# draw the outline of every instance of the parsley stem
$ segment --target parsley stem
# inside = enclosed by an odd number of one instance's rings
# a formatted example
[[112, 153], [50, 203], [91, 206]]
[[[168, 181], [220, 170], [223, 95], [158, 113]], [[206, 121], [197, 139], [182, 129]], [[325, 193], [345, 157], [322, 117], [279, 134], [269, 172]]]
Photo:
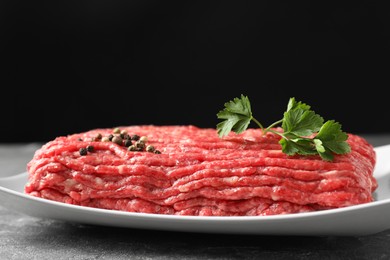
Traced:
[[263, 131], [264, 129], [263, 125], [258, 121], [258, 120], [253, 117], [252, 116], [252, 119]]
[[267, 132], [270, 128], [272, 128], [277, 125], [282, 123], [283, 121], [283, 119], [281, 119], [273, 123], [266, 128]]
[[267, 133], [268, 131], [280, 136], [285, 139], [288, 140], [288, 138], [283, 134], [285, 133], [281, 133], [272, 129], [267, 128]]

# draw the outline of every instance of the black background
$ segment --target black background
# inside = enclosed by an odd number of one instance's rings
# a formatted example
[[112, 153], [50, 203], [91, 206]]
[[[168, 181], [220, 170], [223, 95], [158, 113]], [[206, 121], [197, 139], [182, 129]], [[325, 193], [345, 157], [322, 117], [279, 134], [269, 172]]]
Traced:
[[251, 101], [254, 116], [265, 125], [280, 119], [290, 96], [304, 102], [325, 119], [333, 119], [341, 123], [344, 131], [360, 134], [390, 132], [388, 101], [390, 43], [389, 10], [382, 2], [368, 1], [338, 2], [282, 1], [0, 1], [0, 20], [1, 108], [0, 142], [47, 141], [55, 137], [96, 128], [140, 124], [170, 125], [175, 124], [191, 124], [203, 127], [214, 127], [219, 122], [215, 114], [223, 108], [224, 103], [244, 93]]

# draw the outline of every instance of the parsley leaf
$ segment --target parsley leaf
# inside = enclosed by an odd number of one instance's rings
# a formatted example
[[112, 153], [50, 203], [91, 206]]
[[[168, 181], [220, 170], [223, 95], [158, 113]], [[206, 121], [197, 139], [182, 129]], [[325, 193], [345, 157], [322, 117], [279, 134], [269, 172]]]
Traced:
[[314, 111], [309, 110], [305, 110], [299, 107], [290, 109], [290, 110], [284, 113], [284, 119], [283, 117], [282, 127], [286, 134], [293, 134], [297, 136], [307, 136], [313, 133], [318, 131], [321, 127], [324, 121], [322, 117], [314, 113]]
[[218, 134], [221, 137], [227, 135], [231, 131], [238, 133], [245, 131], [249, 125], [251, 120], [253, 119], [251, 109], [250, 103], [248, 97], [241, 95], [241, 98], [236, 98], [232, 101], [225, 103], [225, 109], [220, 111], [216, 116], [220, 119], [224, 119], [226, 120], [217, 124]]
[[[241, 133], [247, 129], [252, 120], [262, 129], [263, 133], [272, 132], [282, 137], [279, 142], [282, 147], [282, 151], [288, 155], [293, 155], [297, 154], [304, 155], [314, 155], [318, 154], [323, 160], [332, 161], [334, 158], [334, 154], [346, 154], [352, 150], [347, 142], [348, 135], [341, 130], [341, 124], [333, 120], [329, 120], [324, 123], [324, 119], [313, 111], [310, 106], [300, 101], [296, 101], [294, 97], [290, 98], [287, 106], [287, 110], [283, 113], [283, 118], [275, 122], [265, 129], [258, 120], [253, 117], [250, 102], [248, 97], [241, 94], [241, 98], [236, 98], [224, 104], [225, 108], [217, 113], [217, 118], [225, 120], [217, 124], [217, 132], [220, 137], [226, 136], [232, 131], [238, 134]], [[284, 132], [275, 131], [273, 128], [280, 124]]]
[[341, 130], [341, 125], [333, 120], [329, 120], [323, 125], [314, 139], [315, 140], [320, 140], [321, 144], [324, 148], [324, 152], [317, 150], [322, 157], [326, 156], [327, 157], [331, 157], [327, 159], [333, 160], [333, 156], [332, 153], [340, 154], [344, 154], [348, 153], [352, 150], [349, 145], [346, 141], [348, 138], [347, 134]]

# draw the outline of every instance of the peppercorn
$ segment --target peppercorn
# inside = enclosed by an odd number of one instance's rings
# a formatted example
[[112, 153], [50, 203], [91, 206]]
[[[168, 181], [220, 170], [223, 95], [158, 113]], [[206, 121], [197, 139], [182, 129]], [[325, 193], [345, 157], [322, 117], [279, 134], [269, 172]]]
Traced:
[[109, 142], [110, 141], [109, 137], [102, 137], [101, 141], [104, 142]]
[[149, 140], [148, 139], [147, 136], [144, 136], [140, 137], [139, 141], [141, 141], [145, 143]]
[[113, 134], [109, 134], [108, 138], [110, 142], [111, 140], [112, 142], [112, 140], [114, 136]]
[[154, 153], [156, 154], [160, 154], [162, 153], [158, 150], [154, 150]]
[[125, 147], [130, 147], [128, 146], [132, 145], [132, 141], [128, 139], [125, 139], [123, 143]]
[[87, 155], [87, 151], [88, 153], [87, 148], [83, 148], [85, 147], [81, 148], [80, 147], [79, 152], [81, 156]]
[[88, 145], [86, 148], [88, 152], [93, 152], [94, 151], [94, 147], [92, 145]]
[[135, 145], [131, 145], [128, 147], [128, 151], [137, 151], [137, 147]]
[[138, 140], [135, 144], [136, 147], [141, 149], [141, 150], [145, 148], [145, 143], [139, 140], [139, 142]]
[[131, 139], [135, 141], [138, 141], [140, 138], [140, 136], [136, 134], [132, 135]]
[[118, 128], [114, 128], [113, 133], [115, 134], [119, 134], [120, 133], [120, 129]]
[[119, 145], [122, 145], [123, 139], [119, 136], [114, 136], [111, 141]]
[[102, 139], [102, 135], [99, 133], [94, 137], [93, 136], [92, 141], [100, 141]]
[[149, 152], [154, 152], [155, 150], [154, 146], [150, 145], [149, 144], [146, 148], [146, 151]]

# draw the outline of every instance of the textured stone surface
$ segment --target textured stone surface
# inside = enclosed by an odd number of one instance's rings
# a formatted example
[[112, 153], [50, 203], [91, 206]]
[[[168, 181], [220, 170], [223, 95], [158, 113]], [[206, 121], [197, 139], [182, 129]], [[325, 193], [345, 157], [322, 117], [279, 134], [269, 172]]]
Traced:
[[0, 259], [108, 259], [246, 259], [262, 258], [267, 259], [390, 259], [390, 231], [383, 232], [375, 235], [359, 237], [308, 237], [272, 236], [229, 235], [170, 232], [105, 227], [84, 225], [40, 219], [25, 216], [0, 208]]
[[[100, 226], [84, 225], [30, 217], [0, 207], [0, 260], [29, 259], [71, 259], [75, 260], [96, 259], [102, 260], [121, 259], [290, 259], [390, 259], [390, 230], [385, 231], [374, 235], [358, 237], [313, 237], [236, 235], [204, 234], [116, 228]], [[0, 146], [0, 163], [2, 176], [14, 174], [24, 171], [21, 163], [27, 162], [36, 145], [28, 145]], [[373, 144], [378, 145], [383, 144], [388, 141], [389, 137], [380, 138], [368, 137]]]

